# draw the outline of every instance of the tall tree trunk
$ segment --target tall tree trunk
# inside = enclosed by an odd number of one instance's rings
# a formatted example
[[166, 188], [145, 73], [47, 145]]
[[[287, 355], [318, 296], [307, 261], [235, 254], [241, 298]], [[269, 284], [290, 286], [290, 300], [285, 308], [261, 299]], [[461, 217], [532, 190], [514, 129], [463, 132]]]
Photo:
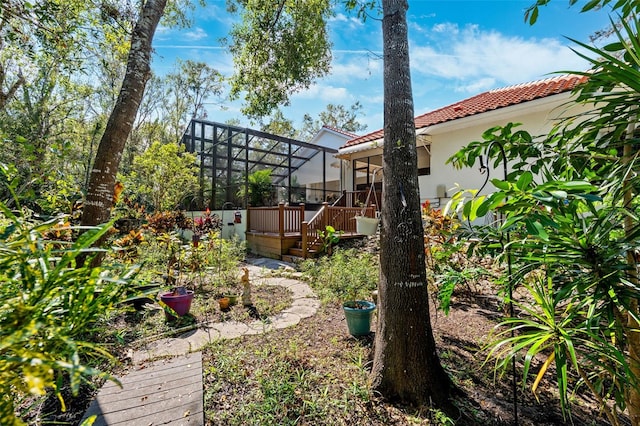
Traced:
[[384, 76], [384, 116], [383, 191], [379, 295], [379, 314], [372, 374], [372, 388], [389, 400], [418, 405], [433, 403], [441, 407], [446, 405], [450, 390], [450, 380], [440, 364], [431, 328], [425, 263], [424, 242], [419, 196], [415, 126], [409, 62], [406, 12], [408, 8], [407, 0], [383, 0]]
[[126, 72], [118, 98], [106, 126], [98, 147], [94, 164], [90, 176], [82, 219], [82, 225], [94, 226], [108, 221], [112, 205], [117, 172], [126, 141], [130, 133], [142, 98], [146, 83], [150, 76], [151, 43], [158, 23], [164, 12], [167, 0], [147, 0], [144, 5], [140, 16], [133, 31]]

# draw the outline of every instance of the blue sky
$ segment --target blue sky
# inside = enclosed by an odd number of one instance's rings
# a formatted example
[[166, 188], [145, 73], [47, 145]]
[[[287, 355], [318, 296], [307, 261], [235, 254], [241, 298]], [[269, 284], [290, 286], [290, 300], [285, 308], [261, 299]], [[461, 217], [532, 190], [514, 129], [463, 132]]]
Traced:
[[[579, 13], [579, 4], [569, 8], [569, 0], [554, 0], [542, 9], [537, 23], [531, 26], [524, 22], [524, 10], [535, 0], [409, 0], [409, 39], [415, 116], [491, 89], [541, 79], [556, 71], [567, 70], [583, 70], [588, 67], [569, 47], [576, 47], [566, 37], [586, 42], [594, 31], [605, 28], [610, 22], [606, 11]], [[281, 108], [285, 116], [293, 121], [295, 126], [301, 126], [303, 114], [308, 113], [315, 117], [330, 103], [349, 106], [358, 100], [364, 108], [358, 120], [367, 125], [366, 133], [382, 128], [383, 94], [381, 21], [369, 18], [365, 23], [337, 8], [336, 15], [330, 22], [330, 31], [333, 47], [332, 72], [307, 90], [292, 96], [290, 106]], [[173, 69], [176, 58], [204, 61], [225, 75], [233, 73], [232, 59], [218, 40], [226, 35], [236, 18], [226, 12], [224, 0], [207, 0], [207, 6], [196, 10], [192, 27], [182, 30], [159, 28], [154, 40], [155, 56], [153, 65], [154, 73], [163, 74]], [[246, 127], [250, 123], [240, 113], [240, 102], [224, 102], [225, 110], [214, 104], [207, 105], [208, 119], [220, 122], [236, 117]]]

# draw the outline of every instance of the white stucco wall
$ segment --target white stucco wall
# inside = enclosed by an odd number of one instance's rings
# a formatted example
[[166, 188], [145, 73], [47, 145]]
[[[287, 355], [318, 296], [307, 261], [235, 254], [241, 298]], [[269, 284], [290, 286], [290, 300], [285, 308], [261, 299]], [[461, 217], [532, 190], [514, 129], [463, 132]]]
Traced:
[[[456, 184], [465, 189], [479, 189], [487, 176], [479, 172], [479, 166], [458, 170], [445, 162], [457, 151], [471, 142], [482, 140], [482, 134], [488, 129], [495, 126], [503, 126], [510, 122], [523, 123], [513, 131], [526, 130], [534, 137], [548, 133], [560, 116], [567, 115], [566, 106], [570, 96], [569, 92], [532, 101], [439, 124], [417, 131], [430, 140], [431, 166], [430, 175], [419, 176], [420, 194], [421, 202], [428, 200], [436, 204], [444, 205], [456, 191]], [[378, 152], [375, 148], [364, 151], [354, 152], [350, 155], [350, 159], [363, 158]], [[496, 170], [492, 169], [490, 173], [491, 178], [503, 178], [502, 166]], [[446, 190], [446, 197], [438, 198], [438, 187], [442, 184]], [[572, 106], [571, 115], [584, 110], [584, 107]], [[489, 183], [485, 192], [491, 192], [492, 185]]]
[[[300, 185], [306, 186], [307, 190], [306, 199], [311, 202], [322, 202], [323, 176], [323, 167], [326, 181], [326, 188], [328, 195], [340, 193], [344, 187], [344, 178], [347, 172], [341, 167], [344, 166], [343, 162], [335, 157], [335, 154], [326, 154], [323, 160], [323, 152], [318, 152], [312, 159], [304, 164], [293, 174]], [[331, 148], [337, 149], [349, 140], [350, 136], [324, 128], [323, 127], [309, 143]]]
[[[482, 133], [494, 126], [503, 126], [510, 122], [523, 123], [512, 131], [526, 130], [533, 136], [546, 135], [561, 116], [567, 114], [564, 106], [570, 94], [562, 94], [486, 113], [473, 116], [434, 126], [427, 132], [431, 137], [431, 174], [419, 177], [421, 202], [427, 199], [433, 201], [438, 198], [438, 185], [445, 185], [447, 198], [439, 201], [443, 204], [457, 191], [456, 184], [465, 189], [480, 189], [487, 175], [480, 173], [478, 164], [472, 168], [466, 168], [458, 170], [445, 162], [457, 151], [471, 142], [482, 140]], [[503, 178], [503, 169], [501, 165], [496, 169], [490, 169], [490, 178]], [[493, 187], [489, 182], [484, 193], [490, 192]], [[576, 113], [576, 106], [571, 112]]]
[[[298, 169], [294, 174], [300, 184], [306, 184], [322, 182], [322, 171], [324, 163], [327, 181], [337, 181], [339, 188], [340, 177], [340, 161], [332, 154], [327, 153], [323, 164], [323, 156], [320, 151], [313, 158]], [[338, 150], [337, 149], [345, 143], [350, 137], [337, 132], [322, 128], [314, 138], [309, 143]]]

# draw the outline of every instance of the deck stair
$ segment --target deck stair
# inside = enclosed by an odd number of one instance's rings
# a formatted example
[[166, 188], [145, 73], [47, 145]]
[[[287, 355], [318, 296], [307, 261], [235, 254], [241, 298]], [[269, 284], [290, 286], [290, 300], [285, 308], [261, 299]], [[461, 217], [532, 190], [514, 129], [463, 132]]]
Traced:
[[304, 204], [294, 207], [281, 204], [277, 207], [249, 208], [247, 218], [247, 242], [251, 251], [260, 255], [284, 259], [285, 255], [289, 259], [315, 257], [322, 251], [322, 232], [330, 225], [338, 232], [340, 239], [365, 237], [357, 233], [355, 216], [362, 215], [369, 217], [375, 217], [376, 209], [374, 205], [366, 207], [348, 207], [331, 205], [324, 203], [321, 209], [308, 221], [304, 221]]

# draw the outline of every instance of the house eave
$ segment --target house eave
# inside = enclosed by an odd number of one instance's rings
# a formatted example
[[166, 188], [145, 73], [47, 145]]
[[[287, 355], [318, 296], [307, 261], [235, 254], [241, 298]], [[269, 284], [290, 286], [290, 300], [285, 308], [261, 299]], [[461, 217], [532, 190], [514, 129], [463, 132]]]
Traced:
[[[443, 133], [460, 128], [470, 127], [478, 123], [506, 119], [521, 112], [533, 113], [538, 111], [558, 109], [558, 116], [561, 115], [560, 110], [562, 106], [567, 104], [571, 97], [571, 92], [564, 92], [559, 94], [549, 96], [476, 114], [416, 129], [416, 136], [422, 135], [429, 136]], [[349, 160], [353, 154], [383, 147], [384, 138], [380, 138], [375, 140], [356, 145], [340, 148], [335, 157]], [[422, 144], [432, 143], [430, 137], [428, 141]], [[549, 107], [555, 104], [551, 109]]]

